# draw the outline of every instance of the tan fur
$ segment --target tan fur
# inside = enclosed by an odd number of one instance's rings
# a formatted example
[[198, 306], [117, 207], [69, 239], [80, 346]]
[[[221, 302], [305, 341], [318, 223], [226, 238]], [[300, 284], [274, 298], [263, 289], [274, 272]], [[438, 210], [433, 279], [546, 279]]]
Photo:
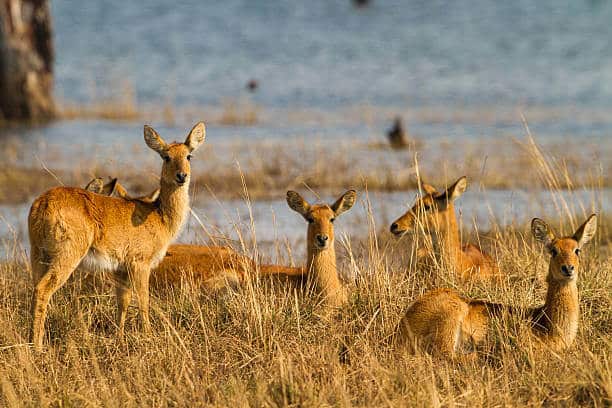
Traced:
[[[98, 177], [93, 179], [86, 185], [85, 190], [105, 195], [111, 195], [112, 191], [108, 193], [104, 192], [105, 188], [112, 185], [114, 189], [114, 184], [112, 179], [110, 183], [105, 184], [102, 177]], [[116, 183], [116, 178], [115, 181]]]
[[119, 183], [117, 178], [113, 178], [105, 184], [102, 177], [98, 177], [91, 180], [85, 187], [86, 190], [99, 194], [110, 196], [115, 196], [123, 198], [127, 200], [137, 200], [149, 203], [153, 203], [159, 198], [160, 190], [159, 188], [146, 195], [135, 197], [131, 196], [123, 186]]
[[327, 304], [331, 306], [340, 306], [347, 302], [348, 295], [346, 289], [341, 282], [337, 273], [333, 223], [335, 218], [352, 207], [356, 199], [356, 193], [353, 189], [342, 195], [333, 205], [311, 205], [302, 198], [297, 192], [287, 191], [287, 202], [290, 208], [302, 215], [308, 223], [307, 238], [307, 266], [308, 270], [307, 280], [323, 297]]
[[[467, 182], [466, 177], [462, 177], [441, 194], [432, 186], [423, 183], [422, 189], [425, 194], [417, 200], [413, 207], [393, 223], [390, 228], [391, 232], [398, 237], [410, 232], [414, 233], [422, 231], [429, 235], [432, 239], [433, 249], [433, 254], [439, 261], [447, 260], [455, 273], [463, 280], [488, 280], [499, 277], [499, 270], [492, 258], [470, 243], [462, 247], [460, 239], [459, 230], [453, 202], [466, 190]], [[429, 255], [432, 251], [425, 251], [419, 247], [419, 256]]]
[[259, 265], [252, 259], [235, 251], [229, 247], [207, 246], [176, 244], [169, 247], [166, 255], [158, 266], [152, 271], [151, 282], [153, 287], [176, 286], [187, 281], [200, 285], [208, 289], [218, 290], [230, 286], [234, 287], [243, 284], [245, 280], [257, 276], [257, 272], [260, 277], [278, 275], [297, 277], [305, 276], [306, 268], [275, 265]]
[[547, 279], [548, 287], [545, 304], [537, 308], [514, 309], [504, 305], [464, 298], [457, 291], [450, 289], [437, 289], [427, 292], [412, 304], [400, 323], [398, 337], [400, 344], [409, 345], [411, 349], [420, 348], [431, 353], [453, 358], [460, 357], [473, 351], [475, 346], [484, 342], [492, 318], [504, 312], [520, 314], [530, 321], [533, 333], [545, 347], [555, 350], [561, 350], [570, 346], [576, 337], [579, 319], [579, 299], [576, 283], [580, 248], [588, 242], [596, 232], [596, 215], [591, 215], [572, 237], [555, 238], [545, 222], [536, 218], [532, 222], [532, 230], [536, 239], [545, 244], [551, 253], [551, 257]]
[[103, 196], [79, 188], [61, 187], [51, 189], [37, 198], [32, 205], [28, 220], [33, 275], [36, 281], [32, 306], [31, 340], [38, 349], [42, 347], [47, 306], [53, 293], [63, 285], [75, 269], [81, 264], [90, 269], [105, 269], [113, 272], [117, 280], [117, 320], [119, 336], [123, 335], [127, 309], [132, 296], [130, 286], [136, 294], [145, 332], [150, 330], [149, 315], [149, 271], [161, 261], [171, 240], [177, 235], [186, 219], [189, 209], [190, 154], [205, 140], [205, 128], [203, 123], [198, 123], [191, 131], [184, 143], [166, 144], [152, 128], [145, 126], [144, 132], [146, 144], [157, 152], [164, 160], [161, 173], [159, 200], [154, 203]]
[[197, 285], [202, 285], [210, 289], [219, 289], [228, 285], [238, 285], [244, 280], [245, 274], [254, 266], [251, 259], [237, 253], [229, 247], [212, 247], [177, 244], [170, 246], [164, 258], [158, 267], [152, 272], [151, 283], [153, 287], [176, 286], [185, 282], [191, 282]]
[[[301, 277], [305, 275], [307, 268], [276, 265], [259, 265], [249, 257], [240, 254], [229, 247], [176, 244], [170, 245], [163, 259], [157, 267], [152, 271], [150, 280], [153, 287], [174, 287], [182, 283], [187, 282], [213, 290], [223, 289], [229, 286], [237, 286], [243, 283], [247, 277], [254, 276], [257, 271], [260, 277], [279, 275], [290, 277]], [[101, 178], [95, 178], [85, 188], [99, 194], [116, 195], [127, 200], [135, 200], [153, 203], [159, 195], [159, 188], [148, 195], [133, 198], [115, 178], [104, 185]]]

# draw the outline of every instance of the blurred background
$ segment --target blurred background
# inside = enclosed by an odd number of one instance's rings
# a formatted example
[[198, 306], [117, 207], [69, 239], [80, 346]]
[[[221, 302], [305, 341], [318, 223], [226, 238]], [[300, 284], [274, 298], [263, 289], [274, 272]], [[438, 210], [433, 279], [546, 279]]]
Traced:
[[[194, 209], [209, 227], [231, 235], [237, 226], [251, 228], [242, 180], [246, 180], [254, 202], [257, 233], [264, 241], [279, 237], [298, 242], [305, 230], [300, 219], [285, 207], [284, 192], [290, 188], [306, 191], [311, 199], [332, 199], [351, 187], [368, 192], [377, 228], [384, 229], [414, 198], [415, 158], [429, 181], [444, 185], [467, 173], [472, 185], [461, 206], [465, 224], [487, 229], [493, 219], [502, 225], [554, 213], [559, 209], [543, 189], [547, 185], [533, 163], [537, 155], [529, 141], [527, 127], [553, 168], [568, 173], [572, 181], [557, 186], [581, 211], [608, 209], [612, 119], [612, 3], [601, 1], [566, 1], [460, 2], [372, 0], [362, 5], [346, 0], [313, 0], [308, 2], [228, 0], [220, 2], [150, 0], [145, 2], [52, 0], [48, 2], [52, 24], [54, 120], [36, 124], [7, 121], [0, 131], [3, 148], [0, 182], [0, 213], [5, 221], [0, 233], [21, 235], [30, 201], [46, 188], [60, 183], [81, 185], [94, 176], [118, 176], [136, 194], [154, 189], [160, 161], [142, 142], [142, 123], [152, 124], [165, 138], [181, 140], [197, 120], [207, 121], [207, 145], [194, 162]], [[405, 144], [388, 146], [387, 131], [398, 118]], [[365, 233], [362, 214], [352, 215], [346, 231]], [[183, 240], [207, 240], [194, 225]]]
[[[114, 98], [122, 85], [131, 87], [138, 103], [178, 106], [222, 105], [226, 99], [243, 97], [249, 79], [261, 83], [249, 100], [263, 108], [334, 110], [361, 105], [402, 110], [407, 108], [460, 109], [512, 109], [516, 107], [608, 111], [612, 105], [612, 4], [594, 1], [578, 2], [479, 2], [463, 3], [375, 0], [367, 7], [354, 8], [349, 0], [314, 0], [307, 3], [231, 0], [220, 2], [185, 1], [178, 5], [171, 2], [150, 0], [145, 2], [103, 1], [87, 2], [59, 0], [50, 2], [55, 31], [56, 54], [56, 96], [71, 103], [87, 103], [93, 98]], [[587, 125], [567, 117], [546, 129], [546, 133], [579, 137], [604, 135], [609, 121]]]

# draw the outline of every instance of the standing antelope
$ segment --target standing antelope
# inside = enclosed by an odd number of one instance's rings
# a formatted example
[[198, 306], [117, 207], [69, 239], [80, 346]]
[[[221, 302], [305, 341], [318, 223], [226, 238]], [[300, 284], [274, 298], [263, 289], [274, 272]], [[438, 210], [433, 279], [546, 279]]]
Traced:
[[149, 126], [144, 126], [144, 138], [147, 145], [161, 156], [163, 160], [160, 182], [159, 199], [153, 203], [98, 195], [79, 188], [58, 187], [45, 192], [34, 201], [29, 214], [28, 221], [33, 276], [37, 281], [33, 296], [32, 313], [31, 341], [37, 349], [43, 345], [44, 327], [48, 304], [53, 293], [63, 285], [75, 269], [82, 263], [89, 269], [99, 269], [113, 271], [117, 279], [117, 320], [119, 337], [123, 335], [127, 310], [132, 296], [130, 285], [134, 290], [138, 300], [144, 330], [150, 333], [149, 306], [149, 273], [163, 258], [170, 242], [177, 236], [189, 213], [190, 154], [201, 145], [205, 138], [205, 125], [201, 121], [192, 128], [184, 143], [167, 143]]
[[[307, 270], [303, 267], [296, 267], [276, 265], [257, 264], [254, 260], [237, 252], [230, 247], [193, 245], [187, 244], [174, 244], [169, 246], [165, 256], [156, 268], [151, 273], [151, 285], [155, 287], [175, 286], [185, 282], [191, 282], [212, 290], [222, 289], [229, 285], [237, 285], [243, 283], [249, 275], [256, 271], [260, 277], [279, 275], [290, 277], [303, 277]], [[157, 201], [159, 194], [159, 189], [143, 196], [132, 197], [119, 182], [116, 178], [112, 179], [108, 183], [104, 183], [102, 178], [95, 178], [86, 185], [85, 190], [110, 196], [114, 195], [129, 200], [137, 200], [151, 203]]]
[[424, 195], [416, 201], [412, 208], [390, 225], [390, 232], [399, 237], [407, 233], [422, 229], [431, 236], [434, 256], [441, 261], [446, 256], [455, 273], [465, 280], [487, 280], [498, 276], [499, 272], [494, 260], [474, 245], [468, 244], [462, 247], [459, 236], [459, 230], [454, 205], [454, 201], [463, 194], [467, 187], [467, 180], [465, 176], [460, 178], [443, 192], [438, 192], [432, 185], [422, 184]]
[[334, 230], [333, 223], [336, 217], [349, 210], [354, 205], [356, 198], [356, 193], [353, 189], [345, 193], [332, 205], [321, 204], [317, 205], [310, 205], [298, 192], [288, 191], [286, 199], [290, 208], [302, 215], [308, 223], [307, 238], [307, 279], [324, 298], [327, 304], [334, 307], [346, 303], [348, 297], [345, 289], [338, 276], [336, 265], [336, 257], [334, 243]]
[[596, 231], [596, 217], [593, 213], [576, 231], [573, 236], [557, 238], [545, 222], [537, 218], [532, 220], [531, 227], [533, 236], [547, 248], [551, 256], [547, 278], [548, 289], [544, 305], [536, 308], [514, 308], [509, 306], [465, 298], [453, 289], [437, 289], [427, 292], [411, 305], [399, 326], [399, 341], [410, 345], [412, 349], [421, 347], [428, 351], [452, 358], [471, 350], [475, 345], [484, 342], [492, 317], [502, 315], [504, 311], [522, 316], [531, 323], [533, 334], [546, 346], [554, 350], [560, 350], [569, 347], [576, 337], [579, 318], [579, 299], [576, 281], [580, 259], [579, 255], [583, 246], [592, 239]]

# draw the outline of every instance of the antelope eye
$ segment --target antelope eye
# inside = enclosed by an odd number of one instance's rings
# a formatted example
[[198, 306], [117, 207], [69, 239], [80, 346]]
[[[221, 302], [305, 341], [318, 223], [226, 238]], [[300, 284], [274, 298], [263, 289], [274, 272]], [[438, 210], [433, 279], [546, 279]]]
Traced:
[[308, 223], [313, 223], [314, 221], [314, 219], [310, 217], [306, 218], [306, 219]]
[[429, 204], [425, 204], [424, 203], [423, 208], [425, 211], [429, 211], [431, 210], [431, 206]]
[[332, 224], [335, 220], [335, 218], [331, 218], [330, 221]]
[[555, 247], [552, 247], [550, 250], [551, 255], [554, 257], [556, 257], [557, 256], [559, 252], [558, 251]]
[[168, 156], [163, 156], [164, 163], [165, 162], [167, 163], [170, 162], [170, 157]]
[[186, 157], [188, 161], [191, 161], [192, 155], [190, 154], [188, 155], [186, 156], [188, 157]]
[[581, 251], [580, 248], [576, 248], [575, 250], [575, 254], [577, 255], [581, 255], [580, 254]]

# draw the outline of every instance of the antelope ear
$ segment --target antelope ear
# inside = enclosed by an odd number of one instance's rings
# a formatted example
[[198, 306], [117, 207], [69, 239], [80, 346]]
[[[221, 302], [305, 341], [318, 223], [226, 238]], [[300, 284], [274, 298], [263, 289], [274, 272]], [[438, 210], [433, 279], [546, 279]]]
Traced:
[[460, 197], [467, 189], [467, 178], [468, 177], [464, 176], [459, 178], [456, 182], [447, 189], [445, 194], [448, 201], [453, 201]]
[[144, 138], [146, 143], [148, 147], [155, 151], [163, 157], [168, 147], [166, 143], [152, 127], [145, 125], [144, 128]]
[[100, 177], [98, 177], [93, 179], [85, 186], [85, 190], [96, 193], [100, 194], [102, 192], [104, 185], [103, 179]]
[[290, 208], [297, 212], [306, 218], [306, 216], [310, 208], [310, 204], [305, 200], [303, 198], [300, 194], [294, 191], [288, 191], [286, 197], [287, 202]]
[[433, 186], [429, 184], [425, 183], [422, 183], [421, 187], [423, 191], [427, 194], [431, 194], [433, 195], [438, 193], [437, 189]]
[[160, 193], [160, 189], [159, 188], [155, 190], [147, 195], [140, 197], [139, 196], [139, 200], [152, 203], [156, 201], [158, 198]]
[[576, 231], [572, 237], [578, 242], [578, 247], [581, 248], [593, 238], [596, 232], [597, 226], [597, 218], [595, 214], [592, 214]]
[[331, 208], [334, 212], [336, 216], [338, 216], [343, 213], [351, 209], [356, 201], [357, 194], [355, 190], [349, 190], [343, 194], [340, 198], [338, 198], [334, 204], [332, 204]]
[[132, 198], [126, 190], [121, 184], [117, 182], [115, 186], [115, 192], [117, 196], [127, 199], [131, 199]]
[[532, 233], [535, 239], [539, 242], [543, 244], [546, 248], [550, 248], [555, 238], [554, 234], [549, 227], [546, 222], [538, 218], [534, 218], [531, 223], [531, 227]]
[[426, 194], [434, 194], [434, 195], [438, 193], [437, 189], [432, 185], [425, 182], [422, 178], [418, 177], [417, 178], [417, 184], [422, 191]]
[[112, 196], [116, 191], [119, 185], [117, 179], [118, 178], [112, 178], [108, 183], [104, 184], [101, 193], [108, 196]]
[[184, 143], [189, 149], [192, 153], [194, 151], [204, 142], [206, 134], [205, 124], [202, 122], [198, 122], [192, 129], [186, 139]]

